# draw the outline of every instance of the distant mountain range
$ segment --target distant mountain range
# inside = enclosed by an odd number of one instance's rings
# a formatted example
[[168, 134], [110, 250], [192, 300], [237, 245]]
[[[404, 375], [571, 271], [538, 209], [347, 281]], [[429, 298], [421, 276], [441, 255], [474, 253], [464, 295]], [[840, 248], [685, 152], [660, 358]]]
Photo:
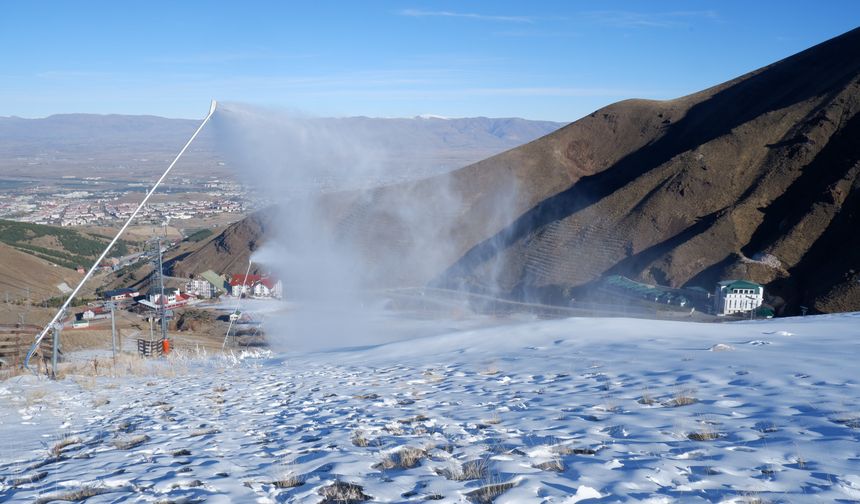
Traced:
[[[196, 120], [172, 119], [150, 116], [63, 114], [40, 119], [26, 119], [15, 117], [0, 117], [0, 175], [92, 175], [92, 168], [101, 169], [106, 176], [117, 174], [129, 175], [129, 168], [135, 168], [135, 175], [144, 178], [162, 171], [200, 123]], [[313, 119], [350, 130], [360, 139], [365, 139], [388, 151], [391, 165], [386, 169], [398, 171], [421, 171], [416, 176], [424, 176], [461, 167], [543, 136], [561, 127], [564, 123], [508, 118], [391, 118], [350, 117], [346, 118]], [[201, 134], [183, 159], [182, 166], [186, 173], [211, 173], [230, 175], [229, 167], [219, 167], [217, 162], [224, 160], [215, 145], [216, 135], [208, 127]]]
[[[343, 194], [324, 203], [345, 244], [362, 251], [367, 276], [380, 285], [416, 285], [433, 283], [499, 293], [517, 298], [559, 301], [611, 273], [667, 286], [700, 286], [710, 290], [719, 279], [746, 278], [766, 285], [770, 300], [782, 314], [799, 314], [801, 305], [820, 312], [860, 310], [860, 85], [860, 28], [795, 55], [704, 91], [669, 101], [629, 100], [613, 104], [540, 139], [443, 176], [380, 189], [367, 194]], [[204, 263], [226, 250], [247, 259], [247, 250], [265, 240], [265, 215], [242, 221], [186, 259], [187, 265]], [[409, 204], [408, 216], [391, 210]]]

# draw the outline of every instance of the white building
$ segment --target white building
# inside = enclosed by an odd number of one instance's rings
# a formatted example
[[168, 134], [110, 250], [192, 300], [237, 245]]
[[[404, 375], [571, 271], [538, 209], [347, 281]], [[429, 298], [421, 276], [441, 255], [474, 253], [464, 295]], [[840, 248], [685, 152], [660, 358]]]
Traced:
[[193, 295], [201, 299], [208, 299], [216, 296], [216, 289], [214, 285], [205, 279], [199, 278], [197, 279], [191, 279], [186, 282], [185, 287], [185, 292]]
[[759, 307], [763, 304], [763, 286], [755, 283], [743, 280], [726, 280], [718, 283], [715, 294], [715, 307], [717, 315], [727, 315], [738, 313], [749, 312]]
[[251, 295], [255, 297], [267, 298], [272, 297], [281, 299], [283, 289], [281, 280], [275, 280], [269, 277], [263, 277], [256, 275], [250, 275], [234, 274], [230, 280], [231, 294], [236, 297]]

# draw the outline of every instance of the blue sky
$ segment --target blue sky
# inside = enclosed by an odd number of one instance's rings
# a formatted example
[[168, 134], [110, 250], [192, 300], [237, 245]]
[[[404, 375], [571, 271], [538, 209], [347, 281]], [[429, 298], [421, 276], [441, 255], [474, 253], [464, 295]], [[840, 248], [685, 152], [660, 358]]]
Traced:
[[856, 27], [860, 21], [860, 1], [740, 1], [516, 2], [498, 1], [452, 2], [320, 1], [316, 2], [88, 1], [35, 1], [4, 2], [0, 15], [0, 115], [30, 117], [73, 112], [140, 114], [195, 118], [205, 116], [210, 98], [289, 108], [320, 115], [412, 116], [417, 115], [520, 117], [570, 122], [608, 103], [631, 97], [666, 99], [703, 89], [767, 64]]

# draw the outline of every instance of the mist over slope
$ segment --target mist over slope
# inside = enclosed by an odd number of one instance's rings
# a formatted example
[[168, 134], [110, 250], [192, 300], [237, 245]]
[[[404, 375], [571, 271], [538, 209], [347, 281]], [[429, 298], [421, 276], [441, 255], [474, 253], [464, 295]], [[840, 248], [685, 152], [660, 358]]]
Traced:
[[859, 182], [860, 160], [860, 30], [854, 30], [798, 54], [702, 92], [669, 101], [628, 100], [605, 107], [545, 137], [445, 175], [368, 191], [329, 195], [319, 200], [344, 247], [358, 252], [367, 286], [438, 284], [541, 300], [564, 301], [560, 293], [584, 287], [606, 274], [619, 274], [662, 285], [711, 287], [720, 279], [741, 277], [764, 283], [783, 313], [796, 313], [802, 304], [823, 312], [860, 310]]

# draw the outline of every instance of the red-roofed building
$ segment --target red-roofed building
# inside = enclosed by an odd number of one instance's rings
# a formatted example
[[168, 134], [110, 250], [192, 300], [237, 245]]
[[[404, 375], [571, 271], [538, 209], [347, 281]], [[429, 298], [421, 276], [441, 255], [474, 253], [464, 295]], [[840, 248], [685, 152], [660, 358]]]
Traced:
[[165, 304], [166, 304], [165, 308], [170, 309], [180, 307], [186, 305], [195, 297], [189, 294], [181, 294], [177, 289], [166, 289], [163, 297], [158, 293], [152, 293], [145, 299], [140, 301], [141, 304], [150, 308], [155, 309]]
[[254, 275], [234, 274], [230, 278], [231, 294], [237, 297], [241, 295], [267, 298], [272, 297], [280, 298], [282, 293], [282, 284], [280, 280], [276, 280], [267, 276]]

